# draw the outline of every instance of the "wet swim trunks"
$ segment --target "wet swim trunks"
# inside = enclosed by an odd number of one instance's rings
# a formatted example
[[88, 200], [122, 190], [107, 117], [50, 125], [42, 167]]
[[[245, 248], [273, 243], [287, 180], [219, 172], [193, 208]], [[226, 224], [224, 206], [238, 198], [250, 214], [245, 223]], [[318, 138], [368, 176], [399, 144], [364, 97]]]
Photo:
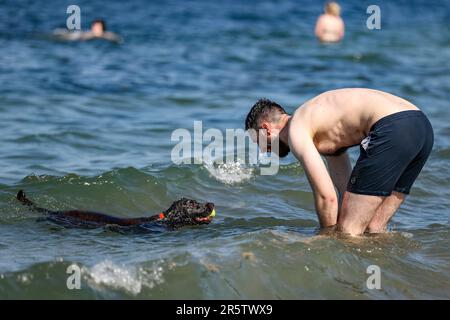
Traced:
[[410, 189], [423, 167], [432, 149], [434, 138], [432, 126], [426, 116], [420, 110], [409, 110], [392, 114], [377, 121], [371, 128], [368, 136], [360, 143], [360, 155], [354, 168], [347, 186], [347, 191], [359, 194], [383, 196], [389, 196], [394, 191], [409, 194]]

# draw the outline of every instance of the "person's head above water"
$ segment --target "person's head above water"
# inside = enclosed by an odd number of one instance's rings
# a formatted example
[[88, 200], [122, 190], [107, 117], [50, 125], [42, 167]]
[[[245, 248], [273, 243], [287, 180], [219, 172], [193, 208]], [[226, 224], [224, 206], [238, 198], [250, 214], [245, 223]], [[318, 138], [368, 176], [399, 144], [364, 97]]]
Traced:
[[[274, 150], [281, 158], [287, 156], [290, 150], [287, 139], [283, 139], [287, 136], [288, 121], [290, 117], [282, 107], [273, 101], [266, 99], [259, 99], [251, 109], [246, 118], [245, 123], [245, 130], [252, 130], [254, 134], [250, 133], [253, 141], [258, 144], [262, 152], [272, 152], [272, 140], [278, 139], [279, 143], [279, 151]], [[262, 144], [260, 139], [264, 140]]]
[[106, 30], [106, 25], [103, 19], [95, 19], [91, 24], [91, 32], [97, 37], [101, 37], [104, 33]]
[[337, 2], [331, 1], [326, 3], [324, 9], [326, 14], [328, 14], [339, 17], [340, 15], [341, 10], [340, 6]]

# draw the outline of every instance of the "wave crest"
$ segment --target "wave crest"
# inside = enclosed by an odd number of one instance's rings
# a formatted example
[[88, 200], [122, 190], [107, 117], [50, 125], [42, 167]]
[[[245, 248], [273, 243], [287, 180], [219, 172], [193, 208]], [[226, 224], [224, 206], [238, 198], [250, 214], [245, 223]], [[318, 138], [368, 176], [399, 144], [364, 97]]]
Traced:
[[211, 164], [205, 163], [204, 166], [213, 177], [217, 180], [225, 184], [237, 184], [246, 181], [250, 180], [254, 175], [254, 168], [246, 166], [237, 160], [236, 162], [226, 163], [219, 163], [221, 164], [213, 163]]
[[90, 268], [83, 268], [83, 272], [85, 275], [90, 286], [95, 287], [105, 287], [114, 289], [123, 290], [133, 295], [137, 295], [145, 288], [151, 289], [164, 282], [163, 273], [163, 268], [156, 262], [149, 270], [143, 267], [131, 266], [119, 266], [108, 260], [106, 260], [96, 264]]

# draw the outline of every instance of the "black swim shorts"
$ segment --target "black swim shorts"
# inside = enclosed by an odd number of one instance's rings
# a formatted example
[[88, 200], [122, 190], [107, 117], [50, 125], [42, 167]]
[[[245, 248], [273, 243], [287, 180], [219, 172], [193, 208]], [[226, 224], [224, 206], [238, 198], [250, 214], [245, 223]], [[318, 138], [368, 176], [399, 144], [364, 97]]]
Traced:
[[410, 189], [423, 167], [432, 149], [434, 138], [432, 126], [426, 116], [420, 110], [409, 110], [392, 114], [381, 119], [372, 126], [368, 136], [360, 143], [360, 155], [353, 170], [346, 191], [359, 194], [382, 196], [389, 196], [394, 191], [409, 194]]

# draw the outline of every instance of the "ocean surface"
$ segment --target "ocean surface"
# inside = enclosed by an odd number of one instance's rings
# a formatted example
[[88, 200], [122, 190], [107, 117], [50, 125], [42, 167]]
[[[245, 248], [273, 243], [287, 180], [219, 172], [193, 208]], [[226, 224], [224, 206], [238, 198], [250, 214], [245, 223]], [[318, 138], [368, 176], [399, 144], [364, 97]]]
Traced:
[[[381, 9], [381, 30], [368, 30], [366, 25], [368, 1], [348, 0], [341, 5], [347, 33], [342, 43], [327, 46], [317, 42], [313, 33], [316, 17], [322, 12], [322, 1], [181, 1], [96, 1], [79, 0], [82, 29], [88, 29], [91, 20], [103, 16], [109, 29], [124, 37], [122, 45], [103, 41], [63, 42], [51, 38], [52, 30], [66, 26], [68, 1], [2, 0], [0, 10], [0, 298], [43, 299], [99, 298], [152, 299], [171, 298], [194, 299], [450, 299], [450, 30], [450, 1], [378, 1]], [[248, 110], [261, 96], [275, 100], [290, 112], [322, 91], [346, 87], [368, 87], [393, 93], [414, 102], [429, 117], [435, 132], [435, 148], [406, 201], [392, 221], [390, 234], [351, 240], [319, 235], [311, 191], [303, 170], [292, 155], [283, 160], [277, 176], [261, 176], [257, 167], [241, 163], [207, 163], [175, 165], [171, 160], [172, 132], [180, 127], [193, 131], [194, 121], [203, 121], [203, 128], [232, 129], [242, 128]], [[125, 235], [109, 229], [66, 229], [42, 220], [17, 202], [14, 195], [22, 188], [37, 204], [52, 209], [89, 209], [124, 217], [145, 216], [160, 212], [182, 196], [215, 203], [217, 215], [211, 225], [177, 230]], [[81, 289], [67, 289], [68, 267], [74, 263], [81, 269]], [[378, 265], [381, 272], [381, 290], [367, 288], [368, 266]], [[358, 155], [358, 147], [350, 150], [353, 163]]]

